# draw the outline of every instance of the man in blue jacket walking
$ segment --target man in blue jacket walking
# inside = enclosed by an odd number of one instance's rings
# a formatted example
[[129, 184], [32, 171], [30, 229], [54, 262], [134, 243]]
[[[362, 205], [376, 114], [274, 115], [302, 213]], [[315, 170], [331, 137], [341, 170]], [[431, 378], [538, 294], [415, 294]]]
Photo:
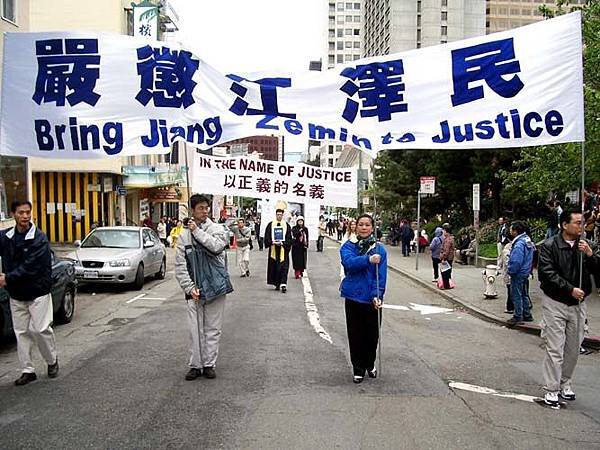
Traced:
[[516, 221], [511, 224], [510, 233], [513, 238], [512, 249], [509, 258], [507, 271], [510, 276], [511, 282], [511, 294], [514, 305], [514, 316], [506, 322], [512, 327], [521, 322], [532, 322], [531, 305], [528, 292], [529, 290], [529, 277], [531, 273], [535, 246], [529, 237], [526, 232], [528, 228], [526, 224], [520, 221]]
[[31, 221], [32, 204], [28, 201], [14, 201], [11, 206], [11, 211], [16, 223], [15, 227], [3, 231], [0, 235], [0, 254], [2, 261], [2, 273], [0, 273], [0, 288], [4, 288], [8, 291], [19, 360], [22, 366], [22, 376], [14, 382], [18, 386], [25, 385], [37, 379], [31, 355], [35, 343], [47, 364], [47, 373], [49, 378], [55, 378], [58, 374], [59, 368], [54, 333], [51, 326], [53, 319], [53, 308], [51, 296], [52, 276], [51, 251], [47, 238]]

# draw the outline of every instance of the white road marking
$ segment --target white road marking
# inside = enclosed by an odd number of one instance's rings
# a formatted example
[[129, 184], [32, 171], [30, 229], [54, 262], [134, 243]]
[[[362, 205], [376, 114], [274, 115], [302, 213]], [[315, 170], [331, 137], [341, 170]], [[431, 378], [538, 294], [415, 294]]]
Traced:
[[141, 299], [148, 300], [166, 300], [166, 298], [160, 298], [146, 297], [147, 294], [143, 293], [145, 294], [139, 294], [139, 295], [135, 297], [130, 299], [131, 300], [126, 301], [126, 304], [129, 304]]
[[332, 340], [330, 336], [320, 323], [320, 319], [316, 305], [314, 304], [313, 297], [312, 288], [308, 277], [308, 273], [305, 269], [304, 275], [302, 279], [305, 301], [305, 306], [308, 318], [310, 323], [317, 334], [323, 339], [331, 344], [332, 344]]
[[450, 381], [448, 386], [452, 389], [456, 389], [482, 394], [491, 395], [497, 397], [506, 398], [510, 398], [522, 401], [534, 403], [533, 402], [540, 397], [538, 397], [522, 394], [518, 394], [506, 392], [501, 392], [494, 389], [480, 386], [473, 385], [465, 383]]
[[400, 305], [393, 305], [384, 303], [383, 306], [383, 308], [387, 309], [400, 310], [408, 311], [411, 309], [407, 307]]
[[444, 308], [435, 306], [427, 305], [423, 305], [411, 303], [410, 304], [411, 309], [418, 311], [420, 311], [421, 315], [437, 314], [442, 313], [452, 312], [453, 310], [448, 308]]

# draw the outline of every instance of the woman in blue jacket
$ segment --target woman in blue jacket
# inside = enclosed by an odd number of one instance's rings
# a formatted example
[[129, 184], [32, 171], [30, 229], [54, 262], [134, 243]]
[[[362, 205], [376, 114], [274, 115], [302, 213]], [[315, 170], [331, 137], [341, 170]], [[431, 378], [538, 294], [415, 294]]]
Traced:
[[[341, 296], [345, 298], [345, 310], [351, 362], [353, 367], [353, 383], [359, 383], [363, 381], [366, 371], [370, 378], [375, 378], [377, 374], [375, 366], [376, 354], [379, 336], [379, 310], [382, 306], [386, 283], [387, 265], [386, 251], [382, 244], [377, 241], [374, 232], [374, 221], [370, 215], [364, 214], [358, 217], [356, 226], [357, 242], [347, 240], [340, 249], [341, 262], [344, 269], [345, 275], [340, 288]], [[379, 271], [379, 284], [377, 287], [377, 271]]]

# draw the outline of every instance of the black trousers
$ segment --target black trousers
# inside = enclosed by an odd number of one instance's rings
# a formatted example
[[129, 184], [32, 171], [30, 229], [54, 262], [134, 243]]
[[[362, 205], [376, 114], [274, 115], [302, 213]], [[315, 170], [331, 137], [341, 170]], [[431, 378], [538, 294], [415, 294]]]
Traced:
[[452, 267], [453, 261], [449, 260], [446, 261], [450, 264], [450, 269], [442, 272], [441, 273], [444, 289], [450, 289], [450, 280], [452, 276]]
[[355, 375], [359, 375], [364, 376], [365, 370], [372, 370], [375, 366], [376, 355], [379, 335], [378, 316], [378, 310], [371, 304], [366, 304], [346, 299], [345, 304], [346, 321], [351, 361]]
[[437, 280], [439, 277], [439, 270], [440, 258], [436, 258], [432, 257], [432, 261], [434, 277]]
[[319, 235], [316, 243], [317, 247], [317, 252], [322, 252], [323, 250], [323, 246], [324, 236]]

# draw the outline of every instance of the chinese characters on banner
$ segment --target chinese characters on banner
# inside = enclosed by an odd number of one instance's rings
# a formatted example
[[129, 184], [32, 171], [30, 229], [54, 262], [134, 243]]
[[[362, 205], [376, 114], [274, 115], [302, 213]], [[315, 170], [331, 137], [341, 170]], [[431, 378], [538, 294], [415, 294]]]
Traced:
[[296, 164], [263, 160], [249, 157], [229, 158], [214, 157], [196, 153], [191, 171], [193, 192], [282, 200], [295, 203], [326, 205], [342, 207], [357, 207], [357, 182], [356, 169], [322, 168], [304, 164]]
[[133, 16], [134, 20], [133, 27], [133, 36], [154, 40], [158, 39], [158, 24], [159, 8], [156, 6], [133, 6]]
[[[238, 73], [221, 74], [180, 44], [168, 45], [141, 37], [84, 33], [5, 33], [1, 137], [1, 154], [58, 158], [87, 158], [168, 152], [173, 142], [181, 139], [202, 150], [242, 137], [278, 134], [314, 140], [331, 140], [353, 145], [373, 156], [381, 149], [495, 148], [540, 145], [584, 140], [581, 22], [578, 12], [507, 31], [427, 48], [360, 60], [326, 72], [270, 73], [254, 76]], [[139, 17], [149, 19], [152, 11], [144, 11]]]

